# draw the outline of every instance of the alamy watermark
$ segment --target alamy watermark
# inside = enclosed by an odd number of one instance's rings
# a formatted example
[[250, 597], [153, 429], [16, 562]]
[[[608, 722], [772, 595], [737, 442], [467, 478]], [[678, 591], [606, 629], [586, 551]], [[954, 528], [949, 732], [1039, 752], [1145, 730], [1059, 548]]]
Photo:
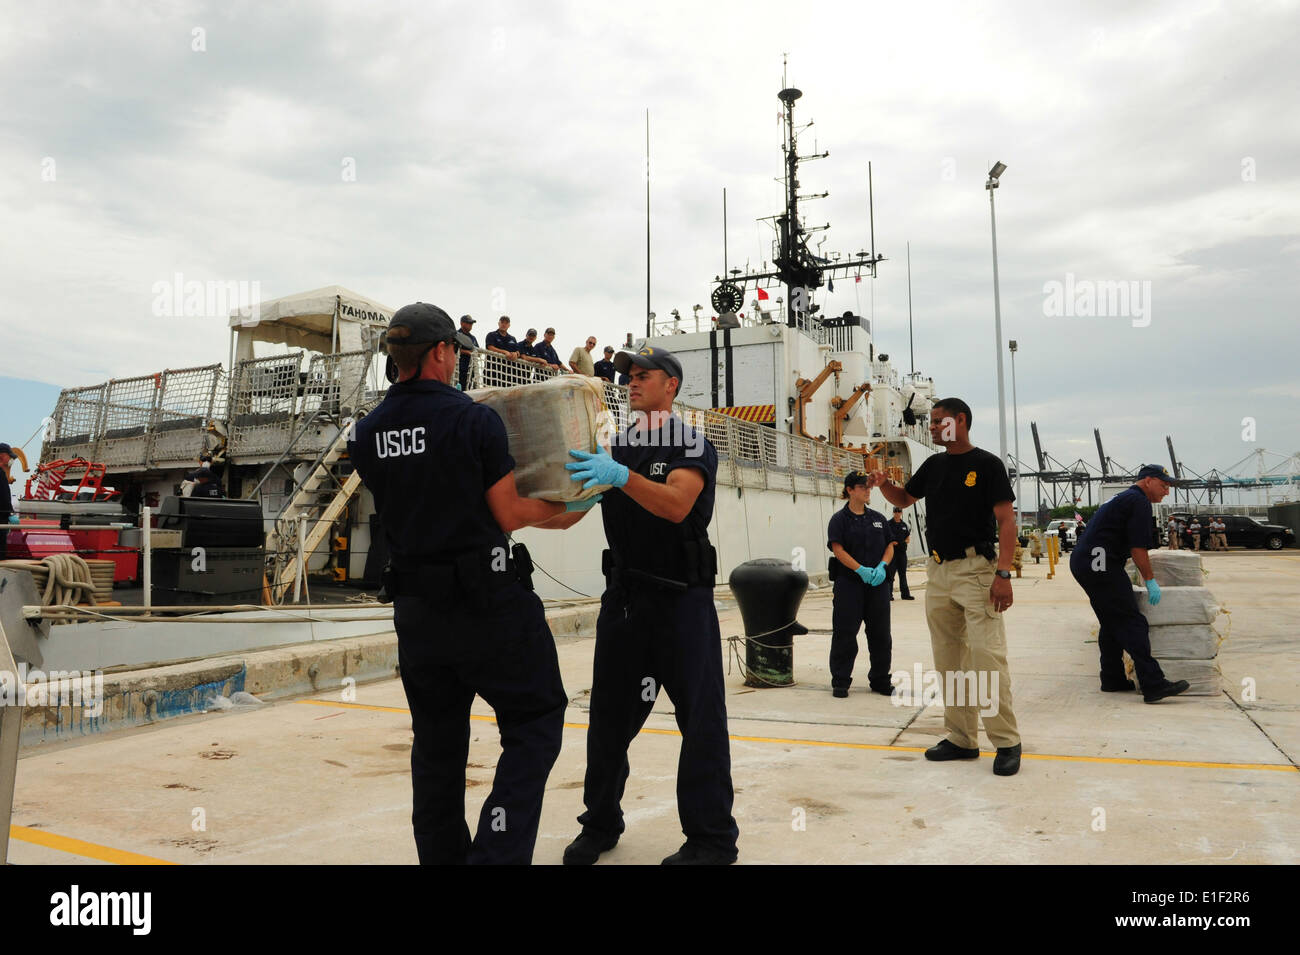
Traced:
[[702, 430], [690, 427], [680, 416], [670, 411], [633, 411], [629, 412], [629, 426], [623, 430], [618, 429], [616, 419], [609, 411], [603, 412], [598, 416], [596, 434], [597, 443], [605, 447], [621, 446], [626, 447], [681, 447], [685, 449], [687, 457], [698, 458], [704, 454], [706, 438]]
[[893, 674], [894, 691], [891, 695], [891, 703], [896, 706], [914, 705], [977, 706], [982, 717], [995, 716], [999, 709], [999, 672], [995, 670], [967, 671], [923, 671], [921, 664], [916, 662], [911, 673], [901, 669]]
[[198, 317], [225, 318], [237, 312], [242, 326], [251, 326], [260, 323], [260, 280], [209, 281], [185, 280], [182, 273], [176, 272], [171, 281], [161, 280], [152, 284], [151, 291], [153, 295], [152, 312], [157, 317]]
[[60, 707], [66, 706], [83, 708], [83, 715], [94, 718], [102, 715], [104, 704], [104, 677], [102, 671], [51, 671], [47, 673], [38, 669], [30, 669], [26, 663], [18, 663], [17, 672], [0, 669], [0, 706]]
[[1043, 285], [1044, 301], [1043, 310], [1045, 317], [1114, 317], [1131, 318], [1133, 327], [1150, 326], [1152, 314], [1152, 283], [1148, 280], [1108, 281], [1076, 280], [1074, 273], [1066, 273], [1064, 282], [1052, 280]]

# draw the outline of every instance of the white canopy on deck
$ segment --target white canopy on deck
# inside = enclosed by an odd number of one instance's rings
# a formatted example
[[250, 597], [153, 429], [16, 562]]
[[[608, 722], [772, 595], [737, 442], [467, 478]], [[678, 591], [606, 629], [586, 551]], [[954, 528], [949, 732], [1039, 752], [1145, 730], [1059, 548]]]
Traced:
[[394, 310], [341, 286], [330, 286], [263, 302], [253, 310], [237, 309], [231, 312], [229, 325], [235, 338], [234, 361], [253, 358], [253, 342], [276, 343], [326, 354], [375, 348], [380, 333], [386, 329]]

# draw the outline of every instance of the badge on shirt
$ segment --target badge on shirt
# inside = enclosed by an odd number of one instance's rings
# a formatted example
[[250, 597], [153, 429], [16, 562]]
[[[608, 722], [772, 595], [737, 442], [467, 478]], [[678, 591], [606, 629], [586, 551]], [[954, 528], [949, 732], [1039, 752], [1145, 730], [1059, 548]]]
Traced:
[[972, 470], [967, 475], [965, 479], [965, 486], [970, 487], [974, 487], [976, 483], [976, 471]]

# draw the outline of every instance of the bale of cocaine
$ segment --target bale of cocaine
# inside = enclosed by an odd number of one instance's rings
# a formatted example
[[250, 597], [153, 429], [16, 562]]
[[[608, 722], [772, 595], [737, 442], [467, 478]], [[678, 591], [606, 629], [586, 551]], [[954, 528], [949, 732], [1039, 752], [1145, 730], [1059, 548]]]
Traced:
[[612, 420], [604, 401], [602, 379], [564, 375], [534, 384], [510, 388], [483, 388], [466, 392], [472, 399], [494, 409], [505, 424], [510, 454], [515, 460], [516, 485], [521, 496], [563, 502], [587, 499], [608, 488], [600, 485], [584, 491], [580, 482], [573, 481], [565, 465], [576, 460], [568, 454], [569, 449], [596, 451], [598, 435], [608, 439]]
[[[1190, 685], [1184, 695], [1218, 695], [1222, 689], [1222, 675], [1216, 658], [1222, 637], [1212, 625], [1222, 609], [1214, 596], [1203, 584], [1204, 576], [1201, 556], [1195, 552], [1173, 551], [1154, 551], [1150, 554], [1153, 573], [1162, 591], [1159, 605], [1151, 606], [1145, 586], [1135, 586], [1134, 591], [1140, 610], [1148, 620], [1151, 650], [1169, 681], [1187, 680]], [[1134, 676], [1131, 662], [1126, 659], [1128, 671]], [[1129, 567], [1137, 582], [1137, 574], [1130, 561]]]
[[[1172, 587], [1200, 587], [1204, 585], [1205, 576], [1200, 555], [1196, 552], [1184, 551], [1155, 550], [1148, 553], [1155, 579], [1161, 588]], [[1135, 565], [1130, 559], [1126, 565], [1126, 570], [1130, 578], [1135, 584], [1142, 585], [1142, 581]]]

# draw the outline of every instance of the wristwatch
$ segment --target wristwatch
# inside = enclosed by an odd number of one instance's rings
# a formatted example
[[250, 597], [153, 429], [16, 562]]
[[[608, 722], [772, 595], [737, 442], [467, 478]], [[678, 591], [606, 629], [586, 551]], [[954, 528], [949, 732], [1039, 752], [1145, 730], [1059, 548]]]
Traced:
[[997, 577], [1000, 577], [1004, 579], [1011, 579], [1012, 576], [1011, 571], [999, 569], [995, 571]]

